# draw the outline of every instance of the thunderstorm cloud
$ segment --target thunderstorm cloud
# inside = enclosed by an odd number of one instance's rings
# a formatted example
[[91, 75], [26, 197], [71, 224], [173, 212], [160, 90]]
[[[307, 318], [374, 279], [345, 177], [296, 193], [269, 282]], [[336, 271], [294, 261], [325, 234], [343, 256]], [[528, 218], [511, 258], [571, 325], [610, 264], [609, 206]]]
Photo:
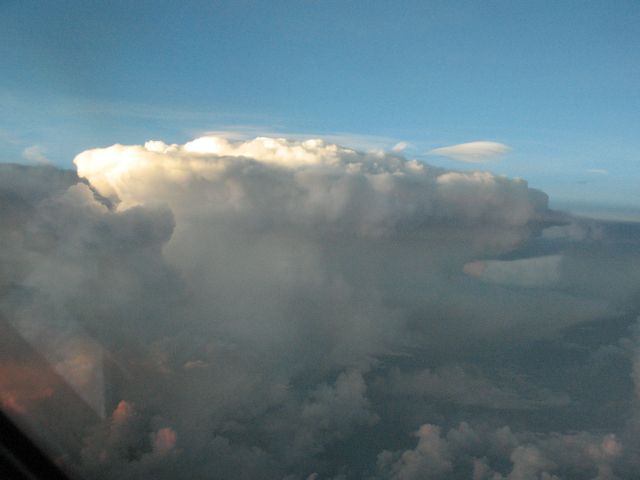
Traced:
[[[635, 224], [592, 221], [549, 209], [547, 195], [522, 181], [484, 172], [454, 172], [404, 158], [401, 147], [391, 153], [363, 152], [312, 139], [302, 141], [261, 137], [241, 142], [220, 136], [205, 136], [179, 146], [158, 141], [85, 150], [75, 157], [76, 172], [48, 166], [0, 165], [0, 318], [5, 340], [0, 357], [0, 400], [4, 409], [37, 424], [40, 436], [63, 451], [60, 458], [87, 478], [298, 479], [597, 479], [632, 478], [640, 469], [640, 334], [635, 322], [640, 312], [640, 228]], [[465, 161], [481, 161], [506, 151], [504, 144], [475, 142], [431, 151]]]

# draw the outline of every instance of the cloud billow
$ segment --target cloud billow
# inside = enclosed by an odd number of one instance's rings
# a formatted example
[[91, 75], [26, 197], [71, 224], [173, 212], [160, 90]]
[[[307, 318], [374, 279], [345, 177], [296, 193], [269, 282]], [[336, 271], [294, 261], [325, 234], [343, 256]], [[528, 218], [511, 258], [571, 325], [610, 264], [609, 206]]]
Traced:
[[[68, 444], [69, 462], [89, 478], [288, 478], [471, 478], [534, 478], [541, 474], [599, 472], [629, 471], [634, 461], [625, 455], [626, 430], [613, 428], [604, 435], [588, 431], [607, 413], [575, 396], [585, 395], [563, 376], [588, 374], [576, 371], [562, 339], [587, 322], [597, 324], [631, 314], [637, 304], [634, 261], [614, 278], [625, 288], [601, 290], [601, 279], [583, 274], [590, 261], [605, 263], [612, 253], [607, 226], [598, 235], [565, 238], [561, 232], [592, 231], [575, 219], [548, 210], [547, 196], [524, 182], [487, 173], [446, 171], [393, 153], [365, 153], [316, 140], [297, 141], [262, 137], [242, 142], [209, 135], [179, 146], [152, 140], [143, 145], [118, 145], [81, 152], [75, 159], [78, 174], [47, 167], [0, 166], [2, 264], [0, 313], [98, 415], [79, 426], [81, 442]], [[572, 408], [595, 424], [566, 424], [566, 434], [534, 434], [536, 419], [560, 415]], [[630, 336], [617, 347], [613, 338], [596, 358], [603, 366], [622, 362], [630, 369], [634, 340]], [[537, 375], [535, 369], [546, 348], [560, 350], [553, 379]], [[25, 412], [57, 397], [24, 396], [16, 388], [11, 400]], [[553, 450], [562, 443], [577, 452], [562, 462]], [[536, 241], [554, 248], [553, 253], [535, 256]], [[637, 258], [633, 248], [614, 252], [620, 260]]]

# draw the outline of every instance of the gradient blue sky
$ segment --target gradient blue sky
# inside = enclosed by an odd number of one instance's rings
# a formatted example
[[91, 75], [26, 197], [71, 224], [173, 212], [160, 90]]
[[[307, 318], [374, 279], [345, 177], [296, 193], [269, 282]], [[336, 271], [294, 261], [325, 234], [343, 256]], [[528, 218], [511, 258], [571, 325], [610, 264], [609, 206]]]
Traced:
[[[453, 169], [479, 168], [524, 178], [551, 195], [553, 205], [630, 207], [630, 215], [640, 217], [640, 134], [640, 2], [634, 1], [330, 1], [147, 1], [123, 2], [3, 0], [0, 4], [0, 162], [25, 162], [41, 155], [58, 165], [71, 167], [74, 155], [84, 149], [116, 143], [140, 143], [152, 138], [181, 143], [207, 131], [324, 135], [351, 146], [390, 149], [398, 142], [407, 142], [406, 156]], [[512, 147], [499, 161], [472, 165], [429, 154], [430, 149], [477, 140], [492, 140]]]

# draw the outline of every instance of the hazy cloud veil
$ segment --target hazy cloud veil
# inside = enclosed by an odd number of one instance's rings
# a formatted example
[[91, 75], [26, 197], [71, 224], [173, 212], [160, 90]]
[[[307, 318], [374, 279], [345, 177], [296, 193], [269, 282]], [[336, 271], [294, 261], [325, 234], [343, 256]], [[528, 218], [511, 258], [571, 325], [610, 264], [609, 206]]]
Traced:
[[[483, 172], [446, 171], [393, 153], [365, 153], [316, 140], [256, 139], [240, 142], [210, 135], [179, 146], [156, 141], [134, 146], [119, 145], [82, 152], [75, 159], [77, 174], [47, 166], [0, 165], [0, 264], [0, 313], [98, 415], [80, 422], [81, 441], [69, 441], [66, 459], [89, 478], [298, 479], [412, 479], [441, 478], [480, 479], [630, 478], [640, 470], [638, 433], [639, 351], [635, 322], [640, 308], [640, 229], [634, 224], [596, 222], [548, 210], [547, 196], [523, 181]], [[54, 401], [56, 384], [42, 394], [7, 380], [0, 384], [2, 407], [17, 412], [36, 411], [39, 403]], [[5, 364], [6, 380], [22, 365]]]

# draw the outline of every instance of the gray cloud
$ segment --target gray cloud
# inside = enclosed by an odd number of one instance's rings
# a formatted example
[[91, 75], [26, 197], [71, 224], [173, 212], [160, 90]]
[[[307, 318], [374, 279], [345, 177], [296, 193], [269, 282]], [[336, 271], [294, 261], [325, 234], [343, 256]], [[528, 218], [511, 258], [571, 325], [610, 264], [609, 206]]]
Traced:
[[570, 399], [565, 395], [559, 394], [543, 389], [538, 389], [529, 384], [523, 385], [512, 378], [502, 379], [500, 385], [480, 375], [467, 372], [464, 368], [458, 365], [446, 365], [433, 370], [427, 368], [416, 372], [403, 372], [397, 367], [392, 370], [388, 381], [385, 385], [394, 395], [403, 396], [414, 396], [428, 400], [452, 403], [465, 406], [478, 406], [490, 409], [532, 409], [567, 405]]
[[609, 479], [617, 478], [613, 471], [613, 465], [622, 457], [623, 449], [619, 439], [614, 434], [594, 435], [585, 433], [537, 435], [529, 433], [514, 433], [507, 427], [491, 430], [484, 428], [474, 428], [465, 422], [445, 433], [440, 427], [430, 424], [422, 425], [415, 435], [419, 440], [415, 448], [399, 452], [384, 451], [378, 457], [378, 465], [383, 478], [402, 480], [429, 478], [459, 478], [516, 480], [574, 478]]

